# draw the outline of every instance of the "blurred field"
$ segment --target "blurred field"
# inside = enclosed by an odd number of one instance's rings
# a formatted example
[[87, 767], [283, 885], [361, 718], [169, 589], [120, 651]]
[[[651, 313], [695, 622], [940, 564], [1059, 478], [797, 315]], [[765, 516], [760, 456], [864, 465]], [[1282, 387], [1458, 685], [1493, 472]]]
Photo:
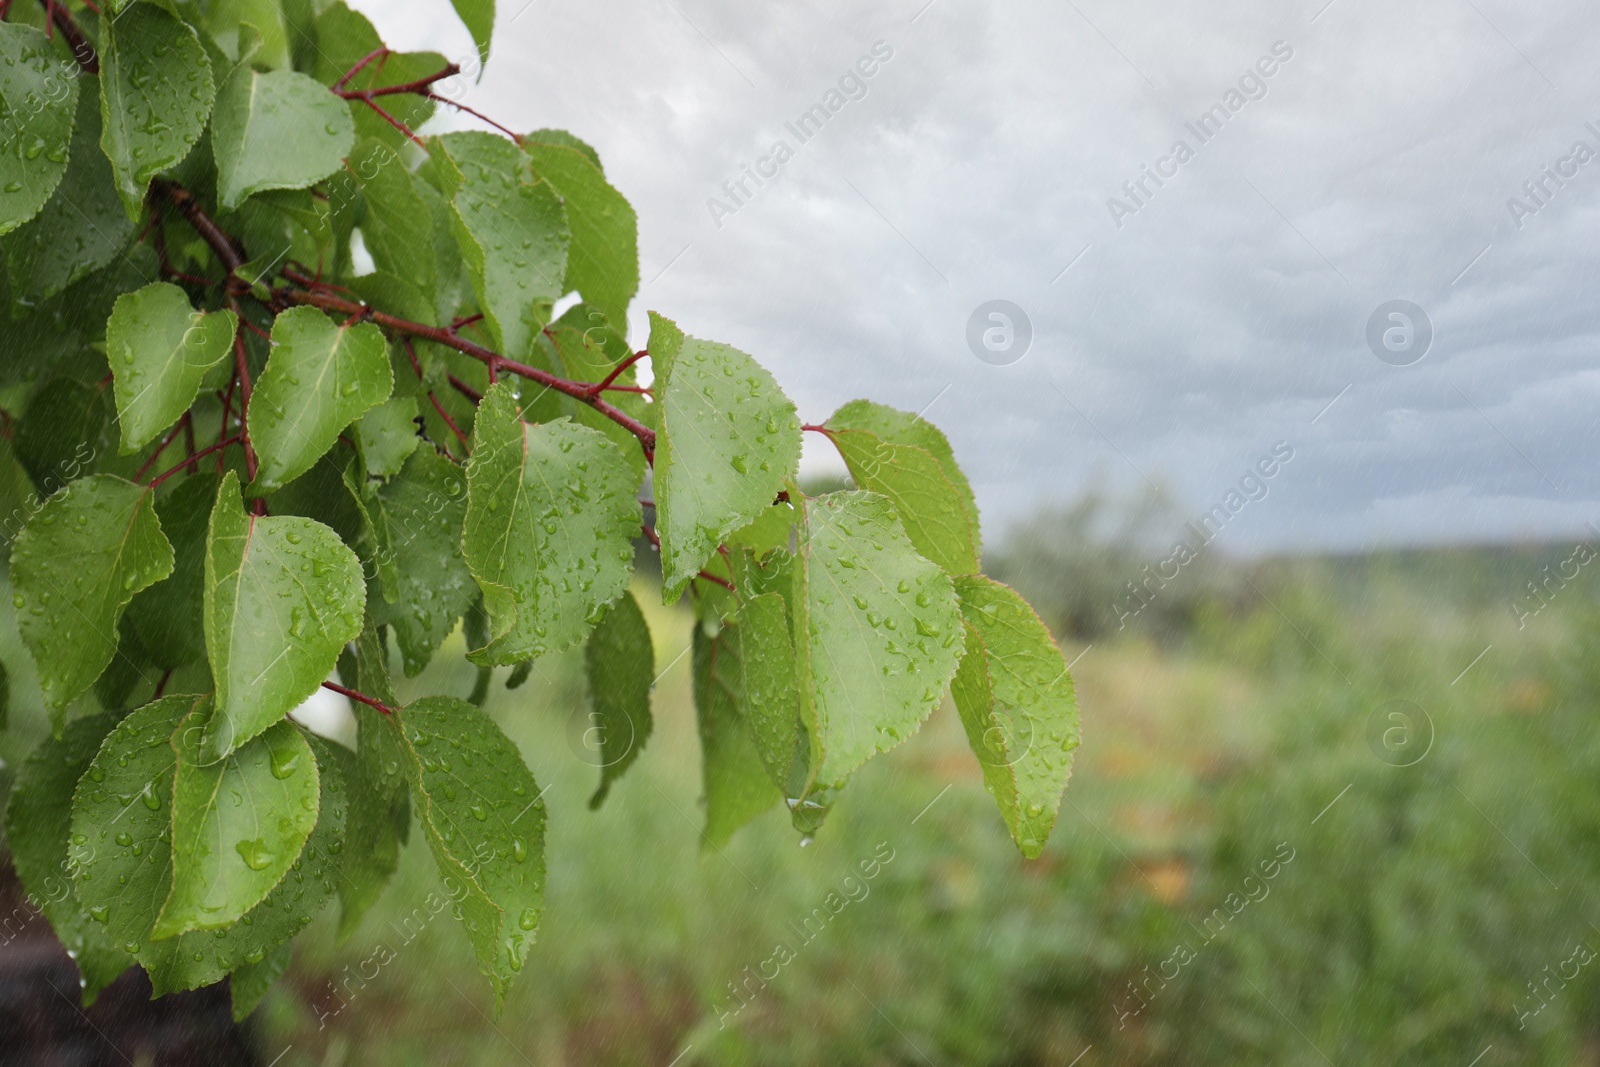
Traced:
[[[598, 813], [586, 809], [599, 772], [583, 759], [584, 690], [576, 656], [545, 660], [522, 690], [495, 689], [488, 708], [522, 747], [550, 808], [548, 904], [537, 944], [501, 1018], [449, 911], [420, 922], [437, 881], [431, 857], [416, 838], [383, 903], [342, 946], [329, 913], [300, 939], [292, 971], [255, 1018], [261, 1061], [290, 1065], [891, 1064], [1439, 1064], [1600, 1064], [1600, 836], [1600, 620], [1592, 577], [1580, 573], [1520, 628], [1510, 602], [1573, 546], [1214, 565], [1181, 611], [1128, 628], [1074, 623], [1073, 598], [1139, 558], [1085, 560], [1041, 544], [1037, 533], [990, 564], [1037, 599], [1074, 659], [1085, 742], [1046, 856], [1025, 863], [1008, 840], [949, 705], [909, 742], [863, 769], [814, 843], [805, 849], [776, 808], [718, 850], [702, 845], [698, 742], [689, 691], [689, 615], [640, 588], [657, 641], [656, 735]], [[471, 690], [472, 671], [439, 667], [402, 685], [403, 695]], [[25, 752], [38, 722], [16, 721], [0, 748], [8, 761]], [[825, 924], [801, 925], [833, 892], [849, 902]], [[783, 943], [794, 953], [768, 982], [754, 976]], [[1395, 733], [1394, 707], [1413, 714], [1411, 734]], [[1408, 704], [1432, 720], [1431, 744]]]

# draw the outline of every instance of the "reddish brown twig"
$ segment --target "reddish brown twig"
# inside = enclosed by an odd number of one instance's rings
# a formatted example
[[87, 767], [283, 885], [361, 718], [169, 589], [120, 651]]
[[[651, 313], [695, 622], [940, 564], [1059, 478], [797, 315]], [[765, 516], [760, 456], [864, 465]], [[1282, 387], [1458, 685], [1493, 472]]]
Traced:
[[322, 687], [368, 705], [380, 711], [385, 714], [392, 715], [395, 710], [377, 699], [344, 686], [330, 681], [323, 681]]
[[151, 467], [157, 462], [164, 451], [183, 429], [187, 422], [187, 413], [185, 419], [174, 425], [171, 429], [162, 439], [153, 453], [138, 470], [134, 478], [136, 482], [142, 480]]
[[599, 383], [593, 389], [593, 394], [597, 396], [612, 386], [616, 379], [630, 367], [648, 355], [648, 351], [642, 350], [635, 353], [620, 363]]
[[242, 440], [242, 435], [236, 434], [201, 450], [153, 478], [146, 484], [150, 488], [154, 488], [173, 475], [192, 465], [205, 456]]
[[49, 24], [60, 31], [67, 42], [79, 67], [86, 73], [97, 75], [100, 70], [99, 60], [95, 50], [64, 4], [55, 0], [39, 0], [47, 13]]

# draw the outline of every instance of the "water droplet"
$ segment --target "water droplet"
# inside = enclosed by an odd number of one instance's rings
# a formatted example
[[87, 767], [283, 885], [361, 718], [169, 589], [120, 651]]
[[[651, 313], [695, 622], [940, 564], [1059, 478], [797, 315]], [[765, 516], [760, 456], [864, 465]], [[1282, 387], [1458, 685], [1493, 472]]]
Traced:
[[236, 843], [235, 847], [242, 859], [251, 870], [261, 871], [274, 861], [278, 856], [260, 839], [246, 839]]

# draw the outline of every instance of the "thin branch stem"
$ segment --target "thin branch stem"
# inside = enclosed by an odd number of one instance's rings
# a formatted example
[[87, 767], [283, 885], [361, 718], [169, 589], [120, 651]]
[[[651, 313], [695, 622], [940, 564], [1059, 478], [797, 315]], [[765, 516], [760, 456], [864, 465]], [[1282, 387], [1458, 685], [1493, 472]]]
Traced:
[[370, 55], [334, 86], [332, 91], [346, 100], [357, 99], [368, 101], [375, 97], [388, 95], [407, 94], [434, 96], [428, 89], [432, 84], [460, 73], [460, 67], [452, 63], [437, 73], [405, 83], [364, 89], [347, 89], [341, 88], [358, 69], [374, 56]]
[[337, 94], [346, 85], [353, 76], [358, 73], [374, 60], [388, 55], [390, 50], [382, 45], [370, 52], [343, 74], [331, 87]]
[[464, 432], [446, 410], [434, 390], [429, 390], [428, 396], [438, 414], [448, 427], [461, 442], [464, 447], [470, 449], [470, 440]]
[[154, 488], [173, 475], [192, 465], [205, 456], [241, 441], [242, 435], [236, 434], [201, 450], [153, 478], [146, 484], [150, 488]]
[[358, 701], [374, 708], [387, 715], [392, 715], [395, 710], [377, 699], [344, 686], [330, 681], [323, 681], [322, 687], [343, 695], [350, 699]]
[[[546, 386], [586, 403], [639, 438], [648, 458], [654, 459], [656, 432], [591, 392], [594, 384], [565, 379], [539, 368], [508, 359], [491, 350], [467, 340], [450, 330], [409, 321], [377, 310], [370, 310], [370, 320], [390, 330], [438, 343], [488, 364]], [[347, 314], [367, 309], [367, 305], [328, 294], [304, 289], [281, 288], [274, 291], [275, 296], [282, 302], [314, 306]], [[283, 275], [298, 284], [305, 284], [310, 280], [287, 271]]]
[[203, 238], [226, 268], [230, 278], [247, 260], [244, 249], [237, 240], [222, 230], [201, 207], [191, 192], [177, 183], [158, 178], [153, 181], [151, 187], [152, 194], [165, 196], [171, 204], [182, 213], [193, 229]]
[[138, 470], [133, 481], [140, 481], [150, 469], [159, 459], [165, 450], [184, 428], [187, 423], [187, 412], [186, 418], [173, 426], [169, 432], [162, 439], [153, 453]]
[[635, 353], [620, 363], [599, 383], [593, 388], [593, 393], [597, 396], [613, 385], [619, 376], [636, 363], [648, 355], [648, 351], [642, 350]]

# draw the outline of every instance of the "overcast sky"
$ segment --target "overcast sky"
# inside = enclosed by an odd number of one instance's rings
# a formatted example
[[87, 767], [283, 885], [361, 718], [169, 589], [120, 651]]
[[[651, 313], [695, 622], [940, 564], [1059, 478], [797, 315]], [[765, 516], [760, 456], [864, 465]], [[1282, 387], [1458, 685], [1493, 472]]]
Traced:
[[[1600, 20], [1591, 0], [1219, 1], [1182, 5], [1134, 0], [735, 3], [707, 0], [501, 0], [494, 55], [462, 99], [516, 129], [566, 127], [598, 148], [609, 177], [639, 210], [643, 286], [632, 315], [639, 345], [645, 309], [662, 310], [692, 334], [741, 346], [771, 368], [809, 421], [860, 395], [921, 411], [946, 430], [974, 483], [991, 540], [1012, 520], [1091, 486], [1166, 486], [1194, 516], [1220, 501], [1280, 441], [1294, 454], [1229, 524], [1217, 546], [1231, 551], [1579, 536], [1600, 519], [1596, 271], [1600, 213], [1600, 71], [1591, 54]], [[470, 57], [471, 43], [442, 0], [357, 0], [392, 46]], [[981, 361], [967, 341], [969, 318], [991, 299], [1015, 303], [1031, 321], [1032, 344], [1009, 366]], [[1419, 305], [1433, 326], [1432, 346], [1418, 360], [1420, 334], [1381, 361], [1366, 338], [1374, 311], [1397, 298]], [[786, 124], [830, 101], [838, 110], [804, 143]], [[777, 172], [737, 202], [722, 187], [748, 168]], [[792, 154], [780, 167], [770, 153], [780, 139]], [[1191, 129], [1216, 104], [1212, 127]]]

